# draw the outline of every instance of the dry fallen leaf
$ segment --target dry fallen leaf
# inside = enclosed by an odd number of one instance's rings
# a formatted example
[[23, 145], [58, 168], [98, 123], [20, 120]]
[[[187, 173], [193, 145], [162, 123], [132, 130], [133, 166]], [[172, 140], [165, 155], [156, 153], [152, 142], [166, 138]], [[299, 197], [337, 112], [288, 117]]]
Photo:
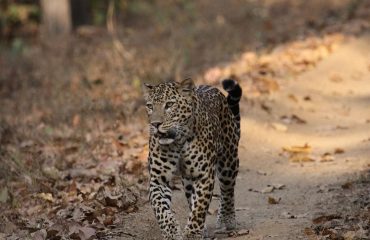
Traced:
[[288, 97], [288, 98], [294, 102], [298, 103], [296, 102], [298, 102], [298, 98], [293, 94], [289, 94]]
[[347, 182], [345, 183], [340, 186], [344, 189], [348, 189], [352, 188], [353, 184], [352, 182]]
[[218, 239], [218, 237], [222, 238], [222, 239], [227, 238], [236, 238], [240, 236], [248, 235], [249, 234], [249, 230], [247, 229], [241, 229], [237, 231], [233, 230], [230, 231], [226, 230], [217, 230], [214, 232], [217, 237], [217, 238], [214, 239]]
[[303, 119], [294, 114], [293, 114], [289, 116], [285, 115], [281, 116], [280, 118], [284, 123], [289, 124], [305, 124], [307, 123], [306, 120]]
[[273, 184], [273, 187], [276, 189], [280, 190], [286, 187], [285, 186], [284, 184]]
[[41, 169], [44, 174], [48, 177], [54, 180], [56, 180], [60, 179], [61, 175], [61, 172], [54, 166], [42, 166], [42, 169]]
[[265, 176], [268, 175], [267, 172], [265, 172], [261, 170], [257, 170], [257, 174]]
[[274, 198], [269, 196], [268, 199], [268, 203], [271, 204], [278, 204], [280, 202], [281, 198], [277, 199]]
[[298, 218], [307, 218], [308, 214], [309, 213], [301, 213], [303, 214], [299, 214], [295, 217]]
[[324, 153], [321, 157], [320, 162], [330, 162], [334, 160], [334, 156], [327, 152], [328, 153]]
[[304, 146], [297, 146], [283, 147], [283, 151], [285, 151], [291, 153], [311, 153], [312, 149], [313, 148], [306, 143]]
[[317, 237], [314, 231], [310, 228], [305, 228], [304, 231], [305, 235], [310, 239], [308, 240], [316, 240], [317, 238]]
[[80, 238], [80, 240], [88, 240], [92, 238], [96, 234], [95, 229], [88, 227], [80, 227], [78, 230], [78, 234]]
[[317, 160], [311, 156], [304, 154], [295, 154], [293, 155], [288, 159], [292, 162], [295, 163], [309, 162], [313, 162]]
[[53, 225], [47, 229], [47, 238], [52, 239], [53, 239], [57, 236], [61, 236], [59, 234], [63, 232], [64, 228], [61, 224], [55, 224]]
[[14, 232], [18, 229], [16, 225], [10, 221], [5, 221], [5, 223], [2, 222], [1, 225], [2, 225], [1, 227], [3, 232], [7, 234], [10, 234]]
[[353, 240], [357, 239], [356, 236], [356, 232], [354, 231], [347, 231], [344, 235], [343, 233], [343, 238], [346, 240]]
[[37, 240], [43, 240], [47, 239], [47, 231], [44, 229], [40, 229], [42, 230], [39, 230], [35, 232], [34, 232], [31, 234], [32, 238], [32, 239]]
[[[276, 79], [274, 79], [267, 77], [262, 77], [260, 76], [256, 78], [259, 79], [255, 82], [256, 84], [257, 89], [262, 93], [271, 93], [280, 89], [279, 85]], [[266, 72], [265, 71], [266, 69], [261, 69], [260, 73]]]
[[54, 202], [55, 200], [52, 195], [51, 193], [40, 193], [36, 195], [38, 196], [36, 197], [38, 197], [42, 199], [50, 202]]
[[270, 193], [274, 191], [276, 188], [276, 190], [280, 190], [284, 188], [286, 186], [283, 184], [271, 184], [273, 185], [269, 185], [260, 191], [262, 193]]
[[260, 191], [250, 188], [249, 187], [248, 191], [253, 192], [260, 193]]
[[238, 231], [237, 234], [239, 236], [245, 235], [249, 234], [249, 230], [247, 229], [242, 229]]
[[104, 220], [101, 222], [106, 226], [113, 225], [115, 218], [114, 216], [106, 216]]
[[344, 149], [340, 148], [336, 148], [334, 151], [335, 154], [341, 154], [345, 152]]
[[31, 147], [35, 144], [34, 141], [30, 140], [27, 140], [20, 143], [20, 148], [27, 148]]
[[138, 200], [138, 198], [136, 194], [131, 191], [127, 189], [122, 189], [122, 188], [118, 186], [110, 188], [108, 187], [101, 187], [98, 191], [97, 196], [96, 194], [96, 199], [105, 206], [113, 207], [126, 211], [135, 211], [136, 209], [136, 204]]
[[271, 126], [276, 130], [281, 132], [285, 132], [289, 129], [288, 128], [286, 125], [278, 123], [271, 123]]
[[295, 163], [304, 162], [312, 162], [316, 160], [310, 155], [310, 154], [312, 150], [312, 147], [307, 144], [303, 145], [305, 146], [296, 146], [284, 147], [282, 148], [285, 153], [286, 151], [289, 155], [289, 159], [290, 161]]
[[281, 215], [285, 218], [292, 219], [296, 218], [294, 215], [288, 212], [283, 212]]
[[264, 103], [260, 103], [262, 104], [260, 105], [262, 110], [263, 110], [269, 114], [271, 114], [271, 112], [272, 108]]
[[340, 130], [345, 130], [350, 128], [347, 126], [338, 125], [334, 128]]
[[342, 218], [338, 215], [333, 214], [331, 215], [324, 215], [317, 217], [312, 220], [313, 223], [316, 224], [324, 223], [328, 221], [330, 221], [334, 219], [340, 219]]
[[72, 122], [72, 126], [75, 127], [76, 127], [80, 124], [81, 120], [81, 116], [78, 114], [77, 114], [73, 116]]
[[68, 233], [69, 237], [73, 239], [77, 239], [81, 240], [79, 236], [79, 229], [81, 226], [77, 223], [73, 222], [75, 223], [69, 223], [68, 229]]

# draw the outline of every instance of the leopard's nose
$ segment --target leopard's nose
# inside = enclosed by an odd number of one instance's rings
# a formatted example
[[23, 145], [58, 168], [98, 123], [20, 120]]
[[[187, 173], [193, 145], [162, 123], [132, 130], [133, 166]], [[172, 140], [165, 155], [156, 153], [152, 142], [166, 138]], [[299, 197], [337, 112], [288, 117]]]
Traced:
[[156, 121], [155, 122], [151, 122], [151, 125], [158, 129], [159, 127], [162, 123], [163, 122]]

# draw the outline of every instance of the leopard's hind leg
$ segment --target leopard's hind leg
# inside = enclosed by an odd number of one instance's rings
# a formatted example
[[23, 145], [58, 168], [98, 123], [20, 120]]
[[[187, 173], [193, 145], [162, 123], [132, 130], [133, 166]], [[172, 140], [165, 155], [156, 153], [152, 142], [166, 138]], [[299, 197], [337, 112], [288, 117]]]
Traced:
[[219, 157], [217, 164], [217, 174], [219, 181], [220, 189], [221, 193], [220, 202], [217, 218], [217, 228], [221, 229], [226, 227], [226, 230], [231, 230], [236, 227], [235, 212], [235, 189], [236, 179], [238, 171], [239, 165], [238, 152], [237, 145], [232, 146], [231, 143], [228, 147], [228, 150], [223, 153], [221, 157]]

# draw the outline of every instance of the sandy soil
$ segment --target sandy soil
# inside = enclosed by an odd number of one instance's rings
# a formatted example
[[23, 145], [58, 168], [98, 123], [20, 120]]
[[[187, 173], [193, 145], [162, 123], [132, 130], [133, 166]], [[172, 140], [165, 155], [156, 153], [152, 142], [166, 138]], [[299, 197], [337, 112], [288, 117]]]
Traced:
[[[268, 112], [260, 108], [260, 102], [243, 101], [242, 137], [240, 145], [240, 171], [236, 190], [238, 229], [248, 229], [250, 234], [235, 239], [306, 239], [303, 229], [310, 226], [314, 216], [336, 206], [330, 202], [334, 193], [329, 189], [332, 184], [339, 184], [356, 172], [367, 168], [370, 161], [370, 122], [370, 81], [369, 77], [370, 53], [369, 37], [350, 40], [342, 45], [337, 51], [314, 68], [298, 77], [287, 80], [280, 91], [263, 100], [263, 104], [272, 110]], [[126, 216], [127, 225], [115, 231], [124, 233], [120, 239], [162, 239], [149, 205], [145, 204], [138, 213]], [[312, 147], [312, 156], [319, 156], [327, 152], [332, 154], [332, 161], [323, 162], [318, 159], [312, 162], [293, 163], [282, 152], [282, 147], [297, 145], [302, 146], [306, 143]], [[174, 209], [178, 218], [184, 225], [187, 217], [185, 200], [182, 191], [175, 191]], [[207, 217], [207, 224], [211, 238], [223, 239], [228, 237], [214, 235], [215, 213]], [[281, 120], [281, 116], [293, 114], [305, 120], [306, 124], [287, 123]], [[267, 185], [284, 184], [285, 188], [267, 193], [260, 193]], [[281, 198], [278, 204], [268, 204], [268, 197]], [[217, 199], [213, 199], [210, 212], [217, 208]], [[344, 153], [340, 154], [333, 153], [336, 148], [344, 149]], [[284, 124], [288, 129], [282, 128], [280, 124]]]

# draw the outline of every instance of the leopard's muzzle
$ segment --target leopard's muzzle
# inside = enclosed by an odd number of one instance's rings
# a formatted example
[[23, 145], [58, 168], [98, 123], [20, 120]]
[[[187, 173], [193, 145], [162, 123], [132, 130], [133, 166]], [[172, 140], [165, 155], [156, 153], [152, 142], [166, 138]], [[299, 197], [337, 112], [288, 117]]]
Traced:
[[168, 131], [164, 132], [158, 131], [157, 134], [159, 138], [159, 143], [162, 145], [168, 145], [174, 142], [177, 134], [176, 135], [176, 131], [173, 129], [169, 129]]

